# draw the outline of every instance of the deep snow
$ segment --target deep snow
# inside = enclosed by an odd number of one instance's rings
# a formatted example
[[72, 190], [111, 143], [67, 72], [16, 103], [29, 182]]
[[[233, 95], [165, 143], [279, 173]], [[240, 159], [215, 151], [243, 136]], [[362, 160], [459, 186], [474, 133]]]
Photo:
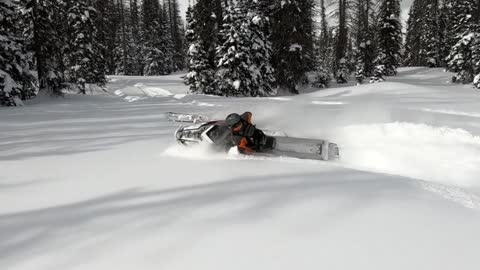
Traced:
[[[320, 90], [293, 97], [251, 98], [228, 98], [188, 95], [179, 75], [160, 77], [110, 77], [109, 93], [90, 96], [70, 95], [63, 99], [40, 98], [18, 108], [0, 108], [0, 269], [166, 269], [170, 270], [191, 269], [262, 269], [479, 269], [480, 241], [480, 93], [469, 86], [450, 85], [447, 81], [451, 75], [438, 69], [408, 68], [384, 83]], [[173, 133], [178, 124], [166, 121], [164, 113], [170, 111], [199, 113], [221, 118], [233, 111], [241, 112], [252, 110], [257, 127], [283, 131], [292, 136], [329, 139], [340, 144], [342, 157], [338, 162], [309, 161], [283, 158], [255, 158], [229, 154], [210, 153], [207, 149], [184, 149], [174, 144]]]

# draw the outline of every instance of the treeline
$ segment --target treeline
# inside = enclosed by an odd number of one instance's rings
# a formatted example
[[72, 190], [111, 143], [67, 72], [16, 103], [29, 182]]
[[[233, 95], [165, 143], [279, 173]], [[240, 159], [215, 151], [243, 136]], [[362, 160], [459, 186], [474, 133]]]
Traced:
[[62, 89], [69, 87], [85, 93], [90, 85], [105, 85], [105, 74], [138, 75], [163, 75], [187, 68], [188, 72], [185, 81], [192, 92], [228, 96], [268, 96], [282, 89], [297, 94], [300, 86], [307, 84], [317, 87], [327, 87], [332, 79], [339, 83], [346, 83], [354, 77], [357, 83], [382, 81], [385, 76], [394, 76], [399, 66], [418, 66], [445, 67], [456, 74], [454, 82], [469, 83], [473, 81], [480, 89], [480, 37], [480, 6], [477, 0], [415, 0], [411, 8], [404, 36], [400, 19], [400, 0], [193, 0], [186, 15], [187, 23], [184, 27], [176, 0], [0, 0], [0, 105], [15, 105], [42, 92], [62, 96]]
[[60, 96], [64, 88], [73, 88], [85, 94], [89, 85], [103, 86], [106, 82], [105, 74], [134, 75], [165, 75], [185, 68], [184, 28], [178, 5], [177, 0], [81, 0], [1, 0], [0, 5], [0, 105], [18, 105], [23, 100], [33, 97], [37, 92]]
[[[337, 83], [347, 83], [353, 75], [357, 83], [383, 81], [385, 76], [395, 76], [399, 66], [417, 66], [446, 67], [457, 74], [454, 78], [455, 82], [470, 83], [480, 73], [479, 32], [478, 28], [480, 7], [478, 0], [415, 0], [410, 11], [405, 36], [402, 32], [400, 16], [400, 0], [244, 0], [197, 0], [187, 13], [188, 73], [186, 81], [192, 92], [232, 96], [266, 96], [280, 89], [287, 89], [292, 93], [298, 93], [299, 85], [308, 84], [325, 88], [333, 78]], [[480, 88], [480, 74], [474, 82]]]
[[408, 24], [406, 39], [404, 64], [408, 66], [417, 66], [446, 67], [450, 71], [457, 73], [453, 78], [453, 82], [466, 83], [471, 83], [478, 74], [475, 84], [480, 89], [480, 4], [478, 0], [415, 0], [410, 10]]
[[[280, 89], [286, 89], [292, 93], [298, 93], [298, 88], [303, 84], [309, 84], [319, 87], [328, 87], [332, 75], [337, 82], [346, 83], [350, 78], [350, 74], [355, 73], [356, 80], [361, 83], [367, 79], [373, 81], [381, 80], [386, 75], [395, 75], [401, 60], [402, 38], [399, 0], [339, 0], [335, 1], [291, 0], [276, 1], [272, 0], [198, 0], [188, 11], [187, 18], [188, 68], [189, 72], [186, 81], [192, 92], [232, 96], [266, 96]], [[337, 24], [329, 25], [333, 16]], [[334, 14], [327, 14], [327, 10], [333, 10]], [[313, 21], [317, 18], [321, 19], [318, 24]]]

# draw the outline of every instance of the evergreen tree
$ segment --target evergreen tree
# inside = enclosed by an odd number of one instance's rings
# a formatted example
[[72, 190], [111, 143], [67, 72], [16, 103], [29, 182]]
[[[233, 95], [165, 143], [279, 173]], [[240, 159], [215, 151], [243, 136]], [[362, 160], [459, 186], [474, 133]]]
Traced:
[[453, 77], [453, 82], [469, 83], [473, 81], [475, 76], [480, 70], [480, 44], [480, 19], [479, 10], [480, 8], [477, 2], [473, 0], [460, 0], [456, 1], [453, 1], [449, 4], [456, 10], [452, 16], [454, 19], [450, 27], [452, 35], [459, 39], [452, 48], [448, 57], [447, 58], [449, 71], [457, 72], [457, 75]]
[[429, 67], [436, 67], [441, 66], [442, 63], [440, 47], [440, 20], [439, 15], [440, 9], [438, 0], [430, 0], [426, 5], [424, 12], [423, 19], [423, 23], [425, 28], [422, 32], [420, 36], [420, 41], [425, 52], [426, 62]]
[[[472, 32], [476, 31], [477, 25], [473, 15], [479, 6], [477, 0], [444, 0], [442, 6], [438, 0], [427, 1], [423, 0], [415, 0], [411, 8], [409, 17], [405, 49], [406, 55], [404, 63], [409, 66], [425, 66], [436, 67], [445, 65], [445, 57], [449, 54], [451, 49], [467, 35]], [[452, 58], [450, 56], [447, 62], [451, 62]], [[459, 46], [454, 50], [459, 50]]]
[[444, 56], [448, 56], [452, 47], [457, 43], [461, 36], [457, 36], [455, 32], [454, 27], [457, 23], [455, 21], [457, 17], [457, 11], [455, 7], [457, 0], [443, 0], [443, 4], [441, 10], [441, 19], [440, 23], [444, 24], [444, 28], [443, 30], [445, 38], [445, 45], [447, 52]]
[[407, 27], [405, 47], [405, 55], [404, 64], [407, 66], [427, 66], [427, 58], [426, 51], [422, 42], [421, 35], [425, 30], [426, 32], [424, 22], [425, 0], [414, 0], [409, 12], [409, 17], [407, 23]]
[[217, 52], [219, 57], [218, 66], [215, 79], [216, 83], [216, 87], [221, 95], [234, 96], [245, 95], [250, 91], [253, 83], [250, 78], [249, 67], [252, 63], [249, 53], [249, 45], [247, 39], [247, 34], [243, 30], [243, 24], [246, 19], [247, 8], [242, 1], [232, 1], [233, 3], [227, 7], [223, 27], [220, 34], [225, 41], [222, 45], [218, 47]]
[[63, 7], [64, 1], [40, 0], [25, 0], [21, 3], [24, 4], [25, 14], [25, 22], [27, 35], [31, 39], [30, 43], [34, 52], [39, 83], [40, 92], [44, 92], [56, 96], [63, 96], [61, 90], [63, 86], [64, 80], [63, 52], [66, 46], [64, 38], [62, 34], [63, 26], [66, 20], [66, 15]]
[[327, 17], [326, 12], [325, 0], [320, 0], [320, 34], [316, 39], [314, 51], [315, 51], [315, 76], [312, 81], [312, 86], [319, 87], [319, 88], [328, 87], [331, 79], [330, 74], [333, 70], [334, 59], [333, 56], [333, 40], [332, 33], [328, 25]]
[[197, 22], [196, 25], [195, 31], [201, 41], [202, 48], [207, 54], [207, 58], [210, 66], [215, 69], [217, 60], [216, 50], [217, 46], [223, 41], [220, 41], [221, 36], [219, 35], [220, 29], [223, 24], [223, 14], [222, 1], [216, 0], [198, 0], [193, 7], [193, 16]]
[[85, 0], [71, 2], [71, 5], [67, 5], [67, 18], [69, 38], [68, 43], [68, 49], [65, 54], [66, 58], [66, 78], [71, 82], [77, 84], [81, 93], [86, 94], [86, 84], [98, 84], [103, 86], [106, 82], [104, 70], [100, 70], [96, 59], [101, 54], [99, 48], [96, 44], [97, 31], [94, 22], [94, 18], [96, 15], [96, 10]]
[[450, 52], [450, 49], [453, 47], [454, 43], [450, 43], [451, 39], [449, 35], [450, 31], [449, 28], [451, 24], [449, 23], [452, 21], [451, 16], [451, 11], [449, 5], [447, 5], [450, 0], [443, 0], [439, 13], [439, 19], [438, 23], [439, 29], [439, 43], [440, 51], [439, 49], [441, 64], [440, 62], [441, 66], [446, 66], [446, 59]]
[[[355, 54], [356, 60], [355, 77], [358, 84], [362, 84], [366, 76], [368, 76], [366, 68], [367, 64], [365, 59], [370, 50], [371, 42], [367, 44], [367, 40], [371, 41], [370, 32], [368, 28], [368, 12], [365, 11], [365, 0], [357, 0], [356, 5], [356, 15], [353, 19], [353, 23], [356, 27], [353, 27], [356, 41], [356, 46]], [[372, 67], [368, 64], [368, 68]]]
[[34, 95], [35, 87], [34, 77], [30, 72], [30, 58], [25, 50], [24, 41], [19, 34], [18, 17], [18, 6], [12, 2], [7, 1], [5, 2], [0, 2], [0, 105], [13, 106], [18, 105], [22, 105], [22, 101]]
[[276, 72], [276, 80], [279, 86], [286, 88], [292, 93], [298, 94], [298, 86], [307, 71], [312, 70], [314, 65], [313, 52], [313, 22], [312, 17], [313, 1], [309, 0], [287, 0], [279, 2], [275, 2], [272, 18], [273, 19], [272, 26], [273, 61], [273, 65]]
[[143, 43], [140, 21], [138, 1], [136, 0], [130, 0], [129, 9], [129, 20], [127, 24], [127, 58], [126, 75], [143, 75], [143, 59], [142, 55]]
[[216, 79], [218, 91], [223, 94], [229, 96], [265, 96], [271, 94], [274, 81], [273, 70], [270, 64], [271, 46], [266, 32], [268, 21], [269, 21], [257, 0], [251, 0], [249, 1], [234, 1], [226, 10], [225, 22], [221, 34], [225, 41], [222, 45], [218, 47], [217, 52], [219, 57], [218, 68], [216, 75]]
[[477, 0], [458, 0], [452, 2], [452, 7], [453, 17], [452, 28], [455, 35], [456, 42], [471, 33], [476, 32], [480, 32], [479, 13], [480, 6]]
[[185, 83], [189, 85], [191, 93], [216, 94], [213, 84], [214, 74], [214, 69], [209, 60], [207, 51], [205, 50], [206, 46], [197, 30], [201, 27], [196, 17], [197, 8], [194, 12], [193, 7], [189, 7], [186, 14], [186, 20], [187, 24], [186, 33], [186, 42], [189, 47], [187, 54], [187, 65], [188, 73], [185, 79]]
[[190, 91], [194, 93], [216, 94], [218, 95], [222, 94], [215, 87], [213, 82], [218, 60], [216, 50], [218, 46], [223, 40], [220, 34], [220, 28], [223, 24], [223, 12], [228, 6], [227, 1], [217, 0], [198, 0], [194, 6], [188, 9], [187, 16], [186, 43], [188, 48], [187, 57], [187, 69], [189, 72], [186, 78], [185, 83], [190, 86]]
[[450, 54], [447, 59], [448, 61], [448, 66], [449, 70], [457, 73], [453, 78], [453, 82], [466, 83], [471, 83], [474, 79], [475, 75], [480, 71], [480, 33], [470, 33], [464, 36], [452, 49]]
[[356, 50], [355, 52], [356, 56], [356, 79], [360, 84], [366, 76], [373, 76], [375, 54], [374, 35], [374, 24], [371, 15], [373, 9], [371, 0], [356, 0], [355, 5], [356, 11], [353, 20], [354, 26], [354, 31], [356, 42], [355, 46]]
[[108, 5], [111, 0], [98, 0], [93, 2], [93, 7], [97, 15], [93, 17], [94, 25], [96, 30], [96, 34], [94, 38], [97, 54], [95, 60], [98, 69], [102, 71], [105, 74], [109, 72], [107, 61], [107, 57], [109, 53], [107, 49], [108, 45], [108, 31], [110, 20], [111, 19], [109, 16], [110, 9]]
[[100, 53], [98, 56], [99, 69], [104, 70], [109, 74], [115, 74], [117, 69], [117, 65], [115, 57], [115, 53], [117, 52], [117, 42], [116, 44], [118, 30], [120, 22], [120, 18], [118, 10], [118, 6], [114, 0], [96, 0], [94, 3], [95, 10], [97, 11], [98, 16], [95, 17], [95, 26], [98, 31], [98, 34], [96, 40], [98, 48], [99, 46]]
[[246, 37], [251, 41], [250, 52], [253, 64], [250, 68], [251, 76], [256, 84], [254, 89], [250, 93], [251, 96], [263, 96], [272, 94], [274, 91], [274, 86], [276, 82], [275, 77], [275, 73], [272, 64], [272, 57], [273, 49], [271, 39], [271, 11], [270, 9], [272, 1], [270, 0], [248, 0], [248, 4], [251, 10], [247, 13], [247, 19], [244, 28], [250, 30], [250, 34]]
[[129, 50], [128, 45], [130, 36], [129, 36], [127, 23], [129, 23], [128, 10], [126, 10], [125, 4], [123, 0], [117, 0], [116, 4], [119, 26], [116, 33], [115, 40], [115, 48], [114, 52], [115, 66], [115, 74], [124, 75], [129, 74], [128, 59], [129, 54]]
[[335, 39], [335, 60], [334, 75], [336, 79], [337, 83], [347, 83], [350, 71], [349, 70], [347, 62], [348, 35], [347, 22], [347, 0], [338, 0], [338, 7], [337, 14], [339, 23]]
[[168, 11], [170, 24], [170, 34], [172, 38], [172, 42], [174, 47], [174, 53], [173, 57], [174, 65], [174, 69], [175, 71], [179, 70], [183, 70], [185, 67], [184, 37], [185, 34], [183, 28], [183, 21], [180, 14], [180, 11], [177, 0], [166, 0], [166, 6], [168, 7]]
[[162, 33], [160, 39], [160, 48], [165, 56], [164, 59], [164, 64], [165, 74], [169, 74], [176, 70], [175, 63], [175, 56], [176, 54], [174, 41], [169, 27], [170, 23], [168, 17], [168, 7], [164, 5], [161, 8], [160, 13], [161, 11], [160, 18], [160, 32]]
[[[471, 48], [472, 54], [472, 70], [474, 74], [476, 74], [480, 75], [480, 32], [477, 32], [473, 35], [475, 35], [475, 39], [472, 44]], [[476, 83], [477, 88], [480, 88], [479, 82], [477, 80], [477, 85]]]
[[159, 5], [158, 0], [143, 0], [142, 12], [144, 43], [145, 44], [143, 53], [144, 55], [144, 75], [163, 75], [172, 73], [173, 65], [171, 39], [168, 24], [166, 17], [165, 9]]
[[395, 75], [400, 64], [400, 55], [402, 43], [402, 32], [400, 20], [400, 0], [382, 0], [380, 8], [380, 12], [378, 24], [379, 31], [378, 38], [378, 55], [375, 61], [375, 65], [383, 65], [385, 68], [385, 75], [390, 76]]
[[332, 30], [329, 26], [328, 23], [326, 12], [325, 0], [321, 0], [320, 5], [320, 34], [315, 45], [316, 45], [316, 67], [323, 69], [325, 69], [327, 73], [332, 73], [334, 66], [334, 40]]
[[477, 87], [475, 88], [480, 89], [480, 73], [475, 77], [474, 82], [474, 87]]

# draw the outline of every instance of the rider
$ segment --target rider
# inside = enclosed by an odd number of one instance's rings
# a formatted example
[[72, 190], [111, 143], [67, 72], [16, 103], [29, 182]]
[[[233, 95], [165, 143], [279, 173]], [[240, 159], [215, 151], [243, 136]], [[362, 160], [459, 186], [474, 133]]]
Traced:
[[252, 112], [246, 112], [241, 115], [234, 113], [228, 115], [225, 121], [230, 129], [232, 136], [232, 144], [238, 147], [239, 152], [245, 154], [253, 154], [257, 151], [261, 150], [264, 145], [265, 145], [266, 137], [263, 132], [255, 127], [252, 122]]

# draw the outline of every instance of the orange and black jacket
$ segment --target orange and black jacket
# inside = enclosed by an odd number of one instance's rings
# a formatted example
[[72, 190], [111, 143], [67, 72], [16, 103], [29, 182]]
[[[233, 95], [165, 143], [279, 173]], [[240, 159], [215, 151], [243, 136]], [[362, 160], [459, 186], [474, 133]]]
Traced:
[[255, 153], [255, 145], [253, 139], [254, 134], [256, 129], [252, 122], [252, 113], [246, 112], [241, 115], [241, 122], [232, 128], [232, 140], [235, 145], [237, 145], [239, 152], [245, 154], [251, 154]]

